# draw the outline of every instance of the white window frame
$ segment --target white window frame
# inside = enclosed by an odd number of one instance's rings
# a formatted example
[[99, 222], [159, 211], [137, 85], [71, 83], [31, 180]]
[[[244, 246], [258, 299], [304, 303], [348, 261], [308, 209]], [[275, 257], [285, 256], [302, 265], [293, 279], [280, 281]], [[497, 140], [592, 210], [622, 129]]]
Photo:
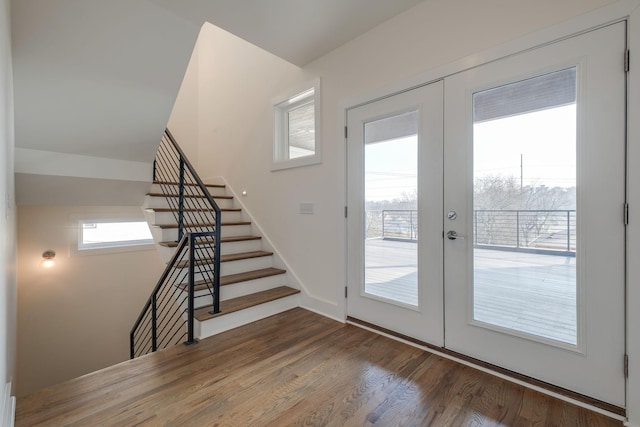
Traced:
[[[292, 95], [277, 99], [273, 101], [274, 121], [272, 171], [280, 170], [316, 164], [321, 163], [321, 138], [320, 134], [321, 124], [320, 80], [317, 79], [312, 82], [297, 88]], [[289, 150], [288, 127], [288, 113], [311, 102], [314, 104], [314, 139], [315, 145], [314, 154], [293, 158], [288, 157]]]
[[137, 251], [154, 250], [155, 246], [153, 239], [123, 241], [119, 241], [90, 245], [83, 244], [83, 224], [98, 223], [146, 222], [144, 218], [127, 216], [113, 215], [72, 215], [71, 220], [74, 232], [71, 240], [71, 253], [73, 256], [96, 255]]

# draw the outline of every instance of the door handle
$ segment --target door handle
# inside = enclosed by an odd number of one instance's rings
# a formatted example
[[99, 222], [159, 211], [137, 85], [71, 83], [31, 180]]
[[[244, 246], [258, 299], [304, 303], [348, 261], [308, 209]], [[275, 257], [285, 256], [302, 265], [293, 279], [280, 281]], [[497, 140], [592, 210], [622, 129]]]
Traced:
[[458, 235], [455, 230], [449, 230], [446, 235], [449, 240], [463, 240], [466, 238], [463, 236]]

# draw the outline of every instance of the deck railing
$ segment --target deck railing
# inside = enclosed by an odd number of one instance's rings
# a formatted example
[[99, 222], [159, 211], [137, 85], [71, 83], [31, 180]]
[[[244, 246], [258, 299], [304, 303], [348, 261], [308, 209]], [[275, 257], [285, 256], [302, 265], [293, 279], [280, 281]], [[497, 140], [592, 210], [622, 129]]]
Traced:
[[[561, 254], [571, 256], [575, 255], [576, 247], [576, 210], [473, 210], [473, 246], [480, 248]], [[396, 239], [410, 241], [418, 241], [418, 223], [416, 210], [381, 210], [379, 211], [367, 211], [366, 232], [368, 238]]]

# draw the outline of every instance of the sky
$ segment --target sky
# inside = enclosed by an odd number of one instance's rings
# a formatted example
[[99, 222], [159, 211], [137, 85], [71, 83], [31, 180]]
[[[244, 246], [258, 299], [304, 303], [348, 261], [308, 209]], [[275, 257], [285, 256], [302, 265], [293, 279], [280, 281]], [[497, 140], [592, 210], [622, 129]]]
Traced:
[[[576, 106], [573, 104], [565, 106], [473, 124], [474, 148], [473, 153], [474, 179], [490, 176], [514, 176], [519, 183], [521, 171], [520, 165], [522, 160], [522, 176], [524, 185], [539, 185], [567, 187], [575, 186], [576, 166]], [[392, 200], [401, 197], [403, 191], [412, 194], [417, 187], [417, 136], [413, 136], [368, 144], [365, 148], [365, 200], [370, 201]], [[453, 159], [457, 164], [461, 163]]]
[[576, 105], [571, 105], [560, 107], [474, 124], [474, 178], [480, 178], [491, 175], [513, 176], [520, 180], [520, 164], [522, 155], [523, 185], [545, 185], [549, 187], [575, 187], [576, 165]]

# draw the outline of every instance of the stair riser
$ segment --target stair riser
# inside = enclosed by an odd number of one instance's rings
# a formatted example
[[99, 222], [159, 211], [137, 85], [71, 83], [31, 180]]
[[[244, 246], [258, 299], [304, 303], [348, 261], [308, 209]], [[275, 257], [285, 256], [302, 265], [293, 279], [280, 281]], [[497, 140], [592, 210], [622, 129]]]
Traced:
[[[243, 296], [285, 285], [286, 275], [282, 273], [282, 275], [271, 276], [258, 279], [234, 284], [221, 287], [221, 301]], [[196, 307], [200, 307], [205, 305], [209, 305], [213, 303], [213, 299], [208, 290], [196, 291]]]
[[[255, 251], [261, 250], [261, 240], [253, 240], [234, 242], [223, 242], [221, 246], [221, 254], [231, 254]], [[167, 246], [156, 245], [162, 260], [165, 264], [169, 262], [176, 248], [165, 247]]]
[[[221, 276], [241, 273], [256, 270], [268, 268], [272, 266], [272, 256], [266, 256], [262, 257], [246, 259], [221, 263]], [[188, 267], [184, 267], [185, 271]], [[196, 272], [198, 267], [196, 265]], [[205, 266], [201, 267], [205, 269]]]
[[[147, 218], [150, 224], [170, 224], [177, 223], [176, 216], [177, 218], [177, 212], [159, 212], [149, 211]], [[212, 212], [186, 212], [185, 216], [189, 219], [195, 218], [198, 222], [215, 222], [215, 214]], [[242, 212], [234, 211], [222, 211], [222, 222], [232, 222], [243, 221]]]
[[241, 260], [221, 263], [221, 275], [224, 276], [228, 275], [241, 273], [249, 271], [258, 270], [267, 268], [272, 267], [272, 256], [266, 256], [262, 257]]
[[296, 294], [256, 306], [215, 318], [203, 322], [195, 321], [194, 329], [197, 339], [201, 339], [215, 335], [240, 326], [283, 312], [299, 306], [299, 294]]
[[[158, 193], [163, 192], [163, 189], [167, 191], [171, 191], [175, 194], [178, 194], [178, 186], [174, 186], [153, 184], [150, 191], [152, 193]], [[225, 188], [211, 187], [207, 187], [209, 193], [213, 196], [225, 196], [226, 192]], [[186, 190], [191, 192], [196, 189], [192, 190]]]
[[[161, 229], [161, 228], [152, 226], [151, 230], [155, 241], [173, 241], [177, 240], [178, 236], [178, 228], [166, 229]], [[222, 237], [242, 236], [251, 234], [251, 226], [249, 225], [231, 226], [221, 226], [221, 233]]]
[[251, 240], [235, 242], [223, 242], [221, 246], [221, 252], [224, 256], [224, 254], [232, 254], [245, 252], [258, 251], [262, 248], [261, 243], [261, 239], [256, 240]]
[[[177, 203], [171, 207], [167, 200], [163, 197], [145, 196], [144, 208], [166, 208], [173, 207], [177, 206]], [[220, 208], [233, 208], [233, 199], [226, 199], [214, 198], [215, 201]]]

